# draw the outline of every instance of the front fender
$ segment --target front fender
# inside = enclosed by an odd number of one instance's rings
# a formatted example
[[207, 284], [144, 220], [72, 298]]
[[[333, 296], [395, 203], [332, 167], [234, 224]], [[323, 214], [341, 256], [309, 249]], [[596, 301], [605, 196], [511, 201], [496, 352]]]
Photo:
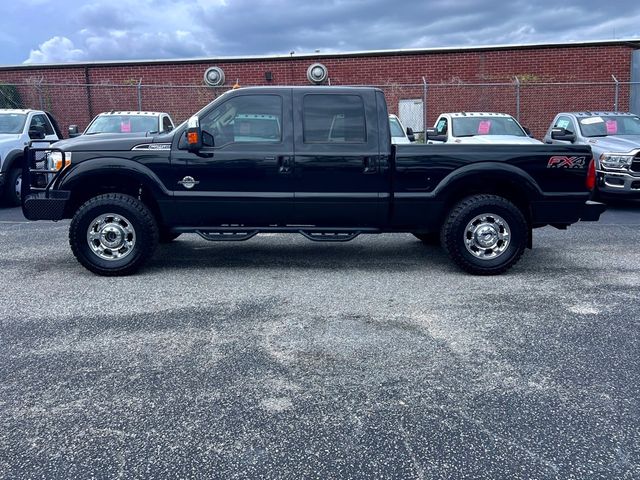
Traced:
[[83, 161], [77, 164], [72, 164], [56, 183], [55, 188], [59, 190], [67, 190], [72, 191], [80, 185], [86, 185], [86, 182], [93, 181], [99, 181], [99, 177], [114, 176], [123, 176], [134, 179], [152, 191], [156, 195], [172, 196], [172, 192], [168, 190], [160, 179], [151, 169], [140, 163], [122, 158], [112, 157], [101, 157]]
[[15, 150], [10, 150], [2, 160], [1, 171], [4, 173], [15, 167], [22, 166], [18, 163], [24, 152], [22, 149], [18, 150], [19, 149], [13, 149]]

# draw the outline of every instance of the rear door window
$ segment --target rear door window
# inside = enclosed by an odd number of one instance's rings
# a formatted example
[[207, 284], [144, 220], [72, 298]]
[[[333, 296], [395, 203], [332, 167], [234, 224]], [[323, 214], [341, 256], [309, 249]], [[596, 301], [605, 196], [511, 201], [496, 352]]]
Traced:
[[304, 96], [303, 105], [303, 133], [304, 143], [367, 143], [365, 113], [363, 98], [358, 95], [339, 94], [310, 94]]

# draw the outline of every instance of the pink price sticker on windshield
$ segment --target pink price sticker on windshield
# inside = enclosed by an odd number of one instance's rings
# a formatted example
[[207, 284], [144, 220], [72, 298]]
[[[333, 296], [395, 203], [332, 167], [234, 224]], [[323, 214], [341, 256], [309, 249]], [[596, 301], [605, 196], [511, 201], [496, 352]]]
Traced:
[[618, 124], [616, 120], [607, 120], [606, 123], [606, 130], [607, 134], [617, 134], [618, 130]]
[[491, 126], [491, 120], [483, 120], [479, 122], [478, 129], [478, 134], [481, 135], [485, 135], [489, 134]]
[[121, 134], [122, 133], [130, 133], [131, 131], [131, 125], [130, 121], [122, 121], [120, 127]]

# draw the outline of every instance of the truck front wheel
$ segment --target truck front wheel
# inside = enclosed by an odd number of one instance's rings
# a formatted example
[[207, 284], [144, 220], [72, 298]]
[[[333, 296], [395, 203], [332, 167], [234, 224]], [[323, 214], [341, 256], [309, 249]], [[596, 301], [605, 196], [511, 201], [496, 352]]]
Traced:
[[135, 272], [151, 257], [158, 244], [159, 236], [157, 223], [151, 211], [139, 200], [128, 195], [116, 193], [111, 193], [98, 196], [89, 200], [80, 207], [72, 219], [69, 232], [70, 246], [75, 256], [83, 266], [94, 273], [106, 276], [127, 275]]
[[483, 194], [467, 197], [454, 206], [449, 213], [442, 227], [441, 234], [441, 243], [454, 262], [465, 271], [478, 275], [491, 275], [503, 273], [514, 265], [521, 257], [527, 244], [528, 234], [528, 226], [522, 211], [508, 200], [500, 196]]
[[22, 174], [22, 170], [14, 168], [8, 171], [7, 175], [7, 179], [5, 187], [6, 189], [4, 194], [6, 203], [10, 206], [17, 206], [21, 204], [21, 192]]

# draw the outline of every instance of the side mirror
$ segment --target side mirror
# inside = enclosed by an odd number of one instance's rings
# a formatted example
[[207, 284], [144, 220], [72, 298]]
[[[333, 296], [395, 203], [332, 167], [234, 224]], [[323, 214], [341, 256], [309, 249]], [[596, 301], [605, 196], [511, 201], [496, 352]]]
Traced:
[[533, 134], [529, 128], [523, 126], [523, 130], [524, 130], [528, 137], [533, 138]]
[[409, 140], [409, 141], [414, 142], [416, 141], [415, 135], [413, 130], [411, 127], [407, 127], [406, 129], [406, 133]]
[[174, 128], [174, 126], [172, 125], [168, 125], [166, 131], [167, 133], [172, 131]]
[[46, 136], [45, 128], [42, 126], [36, 125], [29, 127], [29, 131], [28, 134], [30, 139], [35, 139], [40, 140], [45, 138]]
[[76, 125], [70, 125], [68, 128], [68, 134], [69, 138], [73, 138], [78, 136], [80, 135], [78, 126]]
[[202, 146], [202, 132], [199, 124], [199, 120], [197, 116], [193, 116], [188, 119], [186, 136], [187, 142], [187, 150], [190, 152], [195, 153], [201, 150]]
[[427, 128], [425, 132], [426, 141], [446, 142], [447, 140], [447, 135], [445, 134], [437, 134], [437, 132], [436, 128], [431, 127], [433, 128]]
[[576, 138], [575, 134], [561, 127], [556, 127], [551, 129], [551, 138], [555, 140], [564, 141], [574, 142]]

